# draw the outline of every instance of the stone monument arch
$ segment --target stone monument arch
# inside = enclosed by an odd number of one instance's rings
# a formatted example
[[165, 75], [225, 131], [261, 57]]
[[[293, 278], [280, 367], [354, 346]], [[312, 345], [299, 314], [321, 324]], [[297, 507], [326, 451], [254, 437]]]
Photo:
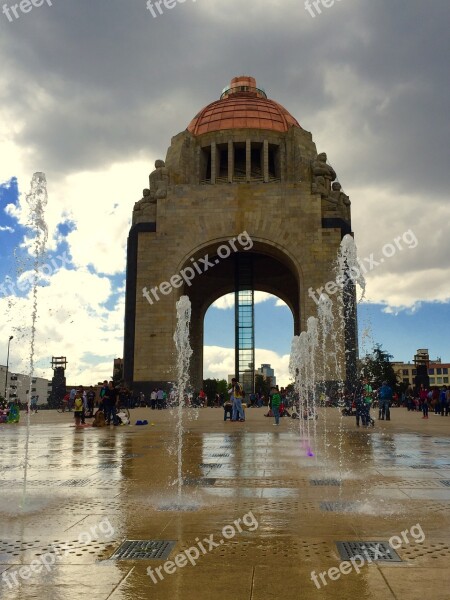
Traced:
[[[157, 385], [164, 385], [175, 379], [175, 352], [173, 335], [176, 325], [176, 301], [186, 293], [192, 302], [191, 345], [193, 349], [191, 382], [198, 390], [203, 380], [203, 322], [206, 311], [212, 302], [226, 293], [234, 292], [236, 300], [236, 375], [242, 378], [254, 371], [254, 337], [253, 294], [255, 290], [267, 291], [283, 299], [292, 311], [295, 336], [305, 329], [307, 317], [316, 314], [316, 302], [309, 290], [317, 290], [333, 279], [332, 269], [342, 237], [351, 232], [350, 201], [342, 191], [325, 153], [318, 154], [311, 136], [284, 107], [269, 98], [251, 76], [235, 77], [219, 98], [201, 110], [184, 131], [173, 137], [165, 159], [157, 161], [141, 200], [136, 202], [128, 240], [124, 353], [124, 379], [137, 391], [148, 391]], [[347, 363], [354, 363], [356, 355], [356, 333], [354, 322], [345, 334]]]

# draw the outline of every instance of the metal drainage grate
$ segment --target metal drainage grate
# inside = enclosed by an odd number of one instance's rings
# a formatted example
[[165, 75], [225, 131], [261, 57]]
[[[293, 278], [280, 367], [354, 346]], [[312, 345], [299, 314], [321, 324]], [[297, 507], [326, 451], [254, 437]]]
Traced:
[[209, 456], [213, 458], [227, 458], [231, 456], [229, 453], [213, 453], [209, 455]]
[[336, 542], [336, 545], [341, 558], [344, 560], [348, 560], [357, 557], [361, 557], [365, 560], [377, 561], [402, 562], [400, 557], [388, 542], [365, 541], [361, 542], [355, 541], [348, 541], [344, 542]]
[[427, 465], [411, 465], [410, 468], [415, 469], [429, 469], [433, 470], [436, 469], [443, 468], [442, 466], [425, 464]]
[[310, 484], [314, 486], [340, 486], [341, 484], [340, 480], [334, 479], [310, 479]]
[[222, 463], [201, 463], [198, 465], [202, 468], [213, 468], [215, 469], [220, 468], [222, 467]]
[[332, 502], [328, 501], [320, 502], [320, 508], [322, 511], [333, 512], [349, 512], [356, 508], [357, 504], [353, 502], [339, 501]]
[[184, 484], [187, 485], [193, 485], [203, 487], [210, 486], [214, 486], [216, 482], [216, 478], [184, 478]]
[[113, 560], [128, 560], [151, 559], [164, 560], [168, 558], [176, 543], [175, 541], [161, 540], [125, 540], [110, 558]]
[[129, 454], [125, 454], [121, 457], [124, 459], [129, 459], [141, 457], [144, 455], [140, 453], [127, 453]]
[[450, 480], [440, 480], [440, 483], [446, 487], [450, 487]]
[[92, 480], [86, 479], [82, 479], [76, 480], [78, 479], [73, 479], [71, 480], [64, 481], [59, 484], [59, 485], [65, 487], [69, 486], [70, 487], [77, 487], [90, 485], [92, 482]]

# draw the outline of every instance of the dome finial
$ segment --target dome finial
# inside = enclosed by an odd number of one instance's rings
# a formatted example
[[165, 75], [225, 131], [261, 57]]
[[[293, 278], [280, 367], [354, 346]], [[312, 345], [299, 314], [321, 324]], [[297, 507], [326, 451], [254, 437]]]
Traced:
[[250, 76], [242, 75], [240, 76], [234, 77], [231, 81], [230, 85], [225, 88], [222, 92], [220, 99], [223, 99], [233, 94], [239, 94], [252, 95], [258, 97], [267, 99], [267, 95], [263, 89], [257, 87], [256, 83], [256, 79]]

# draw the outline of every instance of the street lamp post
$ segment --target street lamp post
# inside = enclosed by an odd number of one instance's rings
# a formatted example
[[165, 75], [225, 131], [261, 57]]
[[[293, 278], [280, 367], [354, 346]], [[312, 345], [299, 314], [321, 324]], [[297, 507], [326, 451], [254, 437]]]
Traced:
[[8, 342], [7, 359], [6, 369], [5, 382], [5, 401], [7, 398], [6, 399], [7, 388], [7, 379], [8, 375], [9, 359], [10, 347], [10, 343], [13, 338], [12, 334], [9, 338]]

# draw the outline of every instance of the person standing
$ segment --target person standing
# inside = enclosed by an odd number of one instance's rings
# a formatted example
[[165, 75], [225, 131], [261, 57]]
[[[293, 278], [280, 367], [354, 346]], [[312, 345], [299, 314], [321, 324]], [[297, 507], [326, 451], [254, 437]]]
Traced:
[[392, 400], [393, 396], [393, 392], [387, 381], [383, 381], [381, 388], [378, 390], [379, 404], [379, 420], [383, 420], [386, 418], [387, 421], [390, 420], [390, 407]]
[[440, 404], [441, 416], [448, 416], [449, 412], [448, 399], [447, 400], [448, 392], [447, 388], [444, 384], [440, 392]]
[[83, 412], [83, 400], [81, 395], [78, 391], [75, 396], [74, 403], [74, 412], [75, 426], [78, 427], [81, 425]]
[[87, 393], [87, 397], [88, 415], [90, 419], [94, 416], [95, 396], [95, 391], [92, 385], [90, 387]]
[[420, 388], [419, 395], [419, 400], [422, 412], [423, 412], [423, 419], [428, 419], [428, 408], [429, 410], [428, 401], [428, 393], [426, 389], [424, 387], [422, 383]]
[[77, 392], [78, 391], [74, 388], [72, 388], [70, 392], [68, 404], [68, 407], [69, 411], [71, 410], [74, 405], [75, 400]]
[[157, 391], [157, 409], [162, 411], [163, 407], [164, 393], [161, 387], [159, 387]]
[[157, 390], [155, 389], [153, 389], [150, 395], [150, 401], [151, 409], [154, 410], [156, 409], [157, 394]]
[[36, 415], [38, 411], [38, 402], [39, 396], [33, 396], [31, 397], [30, 406], [30, 411], [31, 413], [35, 412]]
[[274, 425], [277, 426], [279, 425], [280, 414], [281, 396], [276, 386], [273, 386], [270, 393], [271, 397], [271, 402], [272, 412], [275, 419]]
[[104, 397], [107, 392], [108, 388], [108, 384], [107, 380], [104, 380], [103, 385], [100, 391], [99, 409], [100, 409], [104, 411]]
[[110, 381], [103, 397], [103, 406], [104, 410], [105, 420], [108, 425], [112, 422], [114, 424], [115, 419], [116, 415], [117, 395], [117, 391], [114, 387], [113, 381]]
[[423, 415], [422, 419], [428, 419], [429, 407], [429, 403], [427, 391], [426, 389], [421, 389], [419, 393], [420, 396], [421, 408]]
[[237, 421], [239, 416], [239, 421], [241, 422], [245, 421], [244, 411], [242, 405], [243, 394], [243, 390], [242, 385], [238, 382], [236, 378], [232, 378], [232, 383], [231, 387], [228, 391], [233, 406], [232, 411], [232, 421]]

